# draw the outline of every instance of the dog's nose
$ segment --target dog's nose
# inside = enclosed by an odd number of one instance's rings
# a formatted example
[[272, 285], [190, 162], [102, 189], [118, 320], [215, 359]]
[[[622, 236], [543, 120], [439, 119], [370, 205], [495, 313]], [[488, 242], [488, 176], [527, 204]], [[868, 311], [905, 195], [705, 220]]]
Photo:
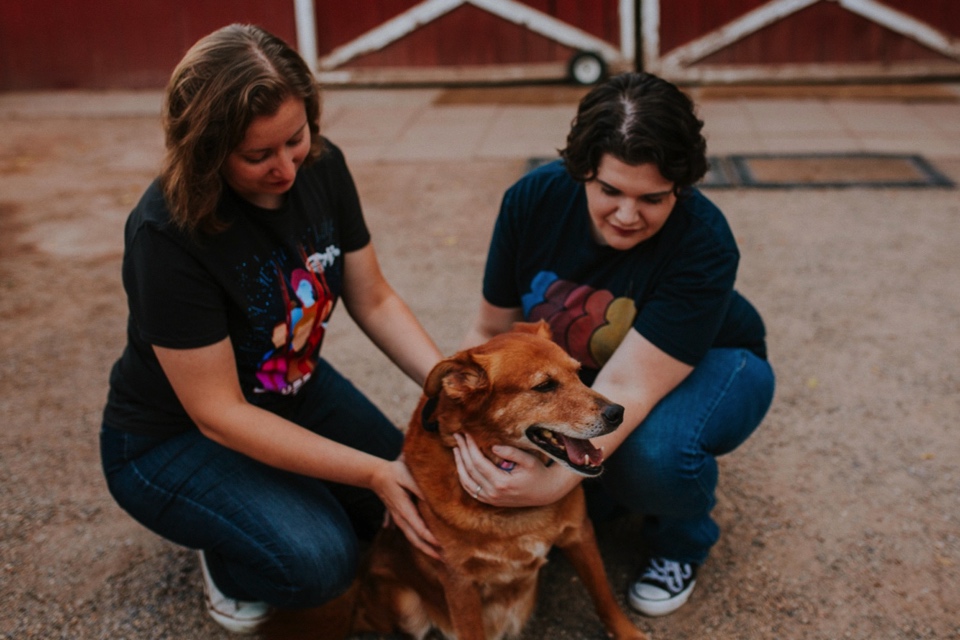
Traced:
[[613, 427], [619, 426], [623, 420], [624, 408], [623, 406], [616, 404], [610, 404], [605, 407], [602, 412], [602, 417], [606, 423]]

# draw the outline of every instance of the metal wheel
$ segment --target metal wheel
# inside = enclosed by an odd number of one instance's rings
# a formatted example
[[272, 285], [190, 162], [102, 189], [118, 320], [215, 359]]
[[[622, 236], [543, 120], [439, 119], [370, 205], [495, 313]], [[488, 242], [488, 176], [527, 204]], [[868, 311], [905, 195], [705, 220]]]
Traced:
[[597, 54], [583, 51], [574, 55], [569, 62], [568, 69], [570, 79], [577, 84], [586, 86], [595, 84], [603, 78], [606, 74], [606, 64], [602, 58]]

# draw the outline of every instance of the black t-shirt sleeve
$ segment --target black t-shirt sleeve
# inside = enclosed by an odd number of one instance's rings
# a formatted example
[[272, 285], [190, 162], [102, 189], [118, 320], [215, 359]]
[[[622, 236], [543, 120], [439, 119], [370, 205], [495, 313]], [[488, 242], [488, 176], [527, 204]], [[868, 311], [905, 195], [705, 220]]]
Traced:
[[518, 260], [518, 213], [514, 190], [509, 190], [505, 195], [495, 224], [486, 262], [483, 281], [483, 295], [486, 301], [493, 305], [504, 308], [512, 308], [521, 306], [521, 294], [518, 288], [515, 270]]
[[127, 249], [123, 277], [128, 296], [131, 319], [141, 339], [150, 344], [168, 348], [197, 348], [218, 342], [229, 335], [222, 288], [188, 251], [153, 225], [145, 224], [137, 230]]
[[322, 166], [321, 170], [327, 193], [332, 194], [340, 231], [340, 243], [342, 251], [346, 253], [363, 248], [370, 242], [371, 236], [365, 222], [359, 197], [355, 183], [347, 166], [345, 158], [341, 150], [329, 140], [325, 140], [325, 149], [318, 161]]
[[641, 308], [633, 325], [638, 332], [663, 351], [686, 364], [696, 365], [712, 347], [723, 324], [734, 295], [733, 288], [738, 262], [738, 253], [702, 243], [698, 246], [688, 246], [669, 262], [662, 277]]

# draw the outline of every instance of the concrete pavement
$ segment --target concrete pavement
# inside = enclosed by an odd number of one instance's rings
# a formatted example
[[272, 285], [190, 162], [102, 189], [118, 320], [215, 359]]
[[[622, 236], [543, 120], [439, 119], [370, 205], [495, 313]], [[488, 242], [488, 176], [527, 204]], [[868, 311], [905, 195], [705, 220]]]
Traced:
[[[922, 154], [956, 182], [960, 179], [960, 82], [923, 85], [874, 86], [868, 91], [790, 88], [759, 90], [728, 88], [689, 88], [700, 109], [711, 154], [846, 152]], [[553, 155], [562, 144], [583, 88], [555, 86], [467, 88], [359, 89], [334, 88], [325, 90], [323, 130], [344, 149], [350, 162], [514, 159]], [[162, 93], [154, 91], [0, 93], [0, 121], [7, 118], [66, 117], [85, 118], [147, 116], [159, 114]]]

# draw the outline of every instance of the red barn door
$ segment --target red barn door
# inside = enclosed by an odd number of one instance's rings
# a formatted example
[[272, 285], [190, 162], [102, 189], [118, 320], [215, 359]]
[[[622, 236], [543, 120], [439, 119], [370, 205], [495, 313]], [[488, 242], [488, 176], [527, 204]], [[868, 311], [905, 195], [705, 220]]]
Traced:
[[635, 67], [635, 22], [636, 0], [461, 0], [354, 0], [349, 3], [317, 3], [317, 39], [319, 77], [326, 82], [487, 81], [565, 76], [571, 59], [580, 52], [588, 52], [612, 71]]
[[641, 0], [642, 68], [677, 81], [813, 80], [941, 77], [960, 74], [960, 11], [955, 0]]

